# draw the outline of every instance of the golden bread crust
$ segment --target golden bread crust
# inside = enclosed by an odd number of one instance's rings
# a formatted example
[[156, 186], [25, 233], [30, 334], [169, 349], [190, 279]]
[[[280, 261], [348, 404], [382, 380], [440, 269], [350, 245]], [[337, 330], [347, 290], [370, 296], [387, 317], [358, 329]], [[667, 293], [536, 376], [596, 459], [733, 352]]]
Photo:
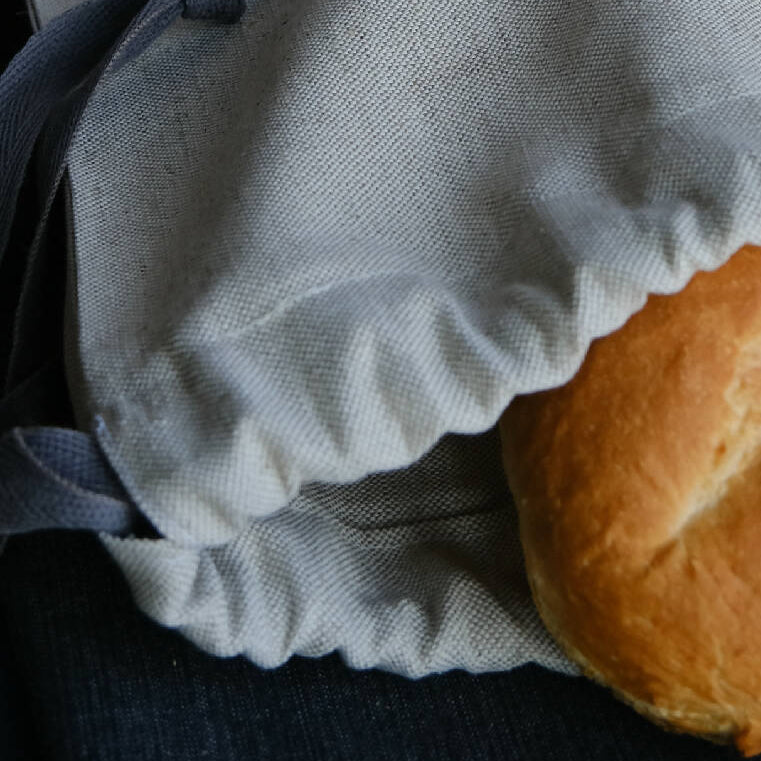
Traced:
[[516, 398], [500, 420], [505, 470], [520, 513], [521, 536], [534, 597], [547, 627], [589, 675], [610, 686], [639, 711], [676, 729], [716, 738], [731, 738], [746, 755], [761, 752], [761, 248], [747, 245], [716, 271], [698, 273], [680, 294], [654, 297], [618, 331], [593, 343], [578, 374], [564, 387]]

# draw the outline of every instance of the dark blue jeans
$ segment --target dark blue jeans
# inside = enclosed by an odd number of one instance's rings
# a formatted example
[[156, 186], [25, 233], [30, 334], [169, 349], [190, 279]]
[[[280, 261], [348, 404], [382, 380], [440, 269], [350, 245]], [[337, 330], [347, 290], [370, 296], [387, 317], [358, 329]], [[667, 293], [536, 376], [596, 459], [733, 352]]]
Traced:
[[217, 760], [394, 761], [433, 759], [443, 761], [714, 761], [736, 757], [731, 750], [662, 731], [585, 679], [564, 677], [531, 665], [508, 673], [474, 676], [458, 671], [414, 681], [380, 671], [351, 672], [335, 656], [314, 660], [295, 657], [278, 670], [262, 670], [242, 658], [220, 659], [202, 653], [176, 633], [153, 624], [135, 609], [124, 581], [94, 537], [83, 533], [58, 531], [12, 538], [0, 560], [0, 609], [4, 623], [6, 696], [10, 690], [19, 758], [120, 761]]
[[[201, 652], [176, 633], [154, 624], [137, 610], [121, 575], [95, 538], [83, 531], [38, 532], [10, 538], [0, 558], [0, 759], [106, 760], [111, 761], [223, 760], [398, 761], [417, 759], [492, 761], [715, 761], [737, 757], [732, 750], [660, 730], [584, 678], [568, 678], [531, 665], [508, 673], [476, 676], [457, 671], [414, 681], [379, 671], [358, 672], [347, 669], [336, 656], [313, 660], [295, 657], [280, 669], [264, 670], [241, 658], [219, 659]], [[64, 267], [63, 223], [54, 211], [30, 302], [39, 316], [25, 337], [29, 349], [18, 355], [19, 402], [0, 427], [18, 424], [72, 425], [63, 371], [60, 333]], [[0, 375], [6, 376], [12, 322], [37, 208], [33, 177], [26, 180], [6, 257], [0, 264]], [[27, 33], [21, 1], [0, 8], [0, 25], [13, 31], [2, 53], [5, 62]]]

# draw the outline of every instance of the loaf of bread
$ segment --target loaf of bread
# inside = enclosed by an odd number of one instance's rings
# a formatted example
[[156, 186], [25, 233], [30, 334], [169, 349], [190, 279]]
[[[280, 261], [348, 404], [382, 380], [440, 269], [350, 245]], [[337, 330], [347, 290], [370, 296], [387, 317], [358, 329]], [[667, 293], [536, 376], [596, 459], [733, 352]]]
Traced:
[[734, 744], [747, 756], [761, 752], [761, 248], [747, 245], [718, 270], [698, 273], [678, 295], [655, 295], [620, 330], [593, 343], [578, 374], [564, 387], [516, 398], [500, 420], [505, 470], [518, 509], [526, 566], [536, 605], [549, 631], [589, 676], [608, 686], [638, 711], [666, 727]]

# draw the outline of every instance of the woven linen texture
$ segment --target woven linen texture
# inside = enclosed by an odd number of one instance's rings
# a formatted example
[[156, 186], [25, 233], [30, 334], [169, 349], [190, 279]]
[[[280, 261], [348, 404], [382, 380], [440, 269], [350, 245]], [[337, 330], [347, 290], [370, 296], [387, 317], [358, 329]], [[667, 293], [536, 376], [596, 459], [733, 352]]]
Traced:
[[166, 538], [157, 542], [104, 538], [144, 610], [214, 653], [244, 653], [263, 665], [338, 648], [350, 664], [416, 675], [456, 667], [482, 672], [534, 660], [554, 668], [570, 668], [545, 636], [531, 607], [493, 426], [513, 395], [562, 383], [574, 374], [592, 338], [615, 329], [643, 304], [647, 293], [678, 291], [697, 269], [717, 267], [746, 241], [759, 241], [761, 118], [761, 6], [743, 1], [568, 2], [261, 0], [233, 27], [179, 20], [142, 55], [103, 82], [85, 114], [70, 157], [74, 236], [68, 322], [69, 366], [81, 428], [93, 430], [131, 495]]

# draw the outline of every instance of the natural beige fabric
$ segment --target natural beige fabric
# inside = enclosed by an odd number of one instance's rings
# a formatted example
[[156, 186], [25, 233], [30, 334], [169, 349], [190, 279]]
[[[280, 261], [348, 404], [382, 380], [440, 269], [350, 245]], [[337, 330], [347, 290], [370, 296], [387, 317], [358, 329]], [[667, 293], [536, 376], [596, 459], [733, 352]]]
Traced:
[[269, 0], [252, 4], [242, 22], [234, 28], [181, 20], [140, 57], [104, 81], [87, 112], [70, 156], [74, 241], [70, 287], [69, 365], [81, 427], [93, 429], [136, 501], [168, 538], [156, 543], [106, 540], [145, 610], [213, 652], [244, 652], [260, 663], [277, 664], [293, 653], [318, 654], [338, 647], [354, 666], [378, 665], [412, 675], [461, 666], [476, 671], [510, 667], [531, 659], [564, 669], [532, 611], [492, 426], [514, 394], [561, 383], [573, 374], [593, 337], [617, 328], [654, 291], [677, 291], [699, 267], [715, 267], [758, 232], [761, 215], [761, 62], [759, 5], [742, 1], [562, 2], [467, 0]]

